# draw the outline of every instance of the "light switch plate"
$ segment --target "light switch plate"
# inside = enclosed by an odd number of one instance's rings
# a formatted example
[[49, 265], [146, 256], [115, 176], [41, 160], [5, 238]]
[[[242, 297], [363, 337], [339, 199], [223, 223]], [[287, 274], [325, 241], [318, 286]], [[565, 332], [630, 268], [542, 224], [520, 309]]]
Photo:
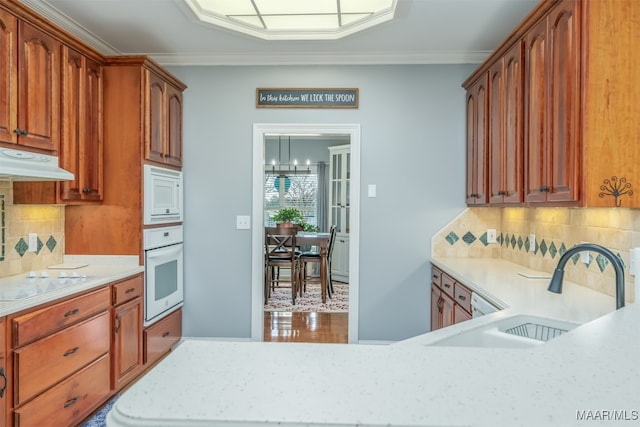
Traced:
[[529, 241], [530, 243], [529, 248], [529, 252], [534, 253], [535, 253], [537, 248], [536, 241], [536, 237], [534, 233], [531, 233], [529, 237]]
[[37, 245], [38, 247], [37, 240], [37, 233], [29, 233], [28, 238], [28, 251], [31, 252], [37, 252]]
[[496, 233], [496, 229], [488, 229], [487, 232], [487, 243], [495, 243], [497, 242]]
[[250, 229], [250, 220], [251, 220], [250, 216], [243, 215], [239, 215], [238, 214], [237, 219], [236, 229]]
[[372, 198], [376, 197], [377, 188], [375, 184], [369, 184], [368, 187], [368, 197]]

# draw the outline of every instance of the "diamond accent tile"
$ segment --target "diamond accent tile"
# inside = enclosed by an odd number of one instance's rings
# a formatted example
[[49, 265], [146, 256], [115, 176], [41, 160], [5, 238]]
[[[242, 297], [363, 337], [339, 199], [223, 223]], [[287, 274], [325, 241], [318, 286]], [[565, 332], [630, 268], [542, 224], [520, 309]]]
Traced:
[[528, 235], [525, 239], [524, 244], [525, 250], [528, 252], [530, 249], [530, 241]]
[[[48, 239], [46, 243], [46, 245], [50, 252], [54, 252], [53, 251], [57, 244], [57, 242], [53, 236], [51, 235]], [[456, 237], [457, 239], [457, 236]]]
[[524, 243], [522, 237], [523, 236], [519, 236], [517, 241], [518, 249], [521, 250], [522, 250]]
[[543, 239], [541, 243], [540, 244], [540, 252], [541, 252], [543, 257], [546, 255], [548, 248], [545, 240]]
[[568, 250], [567, 249], [564, 243], [562, 243], [559, 249], [559, 252], [561, 256], [565, 254], [564, 253]]
[[[572, 256], [571, 255], [571, 259], [574, 265], [576, 265], [580, 259], [580, 255], [581, 254], [577, 253]], [[587, 266], [588, 268], [588, 263]]]
[[608, 259], [599, 253], [596, 257], [596, 262], [599, 268], [600, 272], [604, 272], [604, 271], [609, 263]]
[[28, 249], [28, 245], [23, 238], [20, 238], [20, 239], [17, 244], [16, 243], [15, 249], [22, 258]]
[[554, 242], [553, 241], [549, 247], [549, 253], [552, 259], [555, 259], [556, 256], [558, 251], [557, 250], [556, 246]]
[[38, 255], [39, 254], [44, 245], [40, 238], [38, 236], [37, 241], [36, 255]]
[[515, 235], [512, 235], [511, 237], [510, 244], [511, 242], [511, 247], [514, 248], [515, 248], [516, 242]]
[[501, 232], [499, 236], [497, 236], [497, 242], [501, 247], [504, 241], [504, 238], [502, 233]]
[[487, 233], [485, 232], [480, 238], [479, 240], [483, 243], [484, 246], [488, 246], [489, 243], [488, 242]]
[[509, 240], [509, 235], [507, 232], [505, 235], [504, 242], [504, 246], [508, 247], [510, 239]]
[[473, 243], [476, 239], [476, 238], [469, 230], [462, 238], [462, 240], [469, 245]]

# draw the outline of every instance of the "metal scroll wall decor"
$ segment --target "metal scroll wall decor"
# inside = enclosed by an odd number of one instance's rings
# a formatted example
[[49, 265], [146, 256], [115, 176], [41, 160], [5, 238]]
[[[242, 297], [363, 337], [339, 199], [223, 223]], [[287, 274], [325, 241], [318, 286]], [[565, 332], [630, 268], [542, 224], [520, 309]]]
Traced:
[[619, 179], [615, 175], [610, 179], [605, 179], [600, 187], [601, 192], [599, 193], [599, 197], [603, 198], [606, 196], [613, 196], [615, 201], [615, 207], [621, 207], [621, 202], [620, 197], [624, 195], [628, 195], [629, 196], [633, 195], [633, 192], [631, 183], [627, 182], [627, 179], [623, 177]]

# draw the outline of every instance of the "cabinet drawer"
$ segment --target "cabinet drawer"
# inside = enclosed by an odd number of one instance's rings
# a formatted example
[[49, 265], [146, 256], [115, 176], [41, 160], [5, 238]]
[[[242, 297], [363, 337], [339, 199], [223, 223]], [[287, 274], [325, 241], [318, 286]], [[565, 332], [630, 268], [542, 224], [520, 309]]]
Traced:
[[455, 283], [454, 291], [455, 295], [454, 298], [457, 304], [469, 313], [471, 313], [471, 291], [467, 288], [459, 283]]
[[172, 345], [179, 341], [181, 337], [182, 323], [182, 309], [178, 310], [151, 326], [144, 331], [144, 364], [153, 363], [169, 351]]
[[442, 276], [442, 272], [438, 269], [437, 268], [432, 266], [431, 271], [431, 283], [434, 284], [439, 287], [442, 287], [441, 280]]
[[20, 427], [49, 425], [54, 426], [68, 426], [75, 425], [97, 407], [110, 394], [109, 383], [109, 371], [110, 363], [108, 353], [76, 374], [37, 397], [22, 407], [14, 411], [15, 419], [15, 425]]
[[14, 351], [15, 390], [14, 395], [15, 404], [19, 405], [63, 379], [109, 351], [110, 345], [110, 331], [109, 312], [106, 312]]
[[454, 298], [454, 290], [455, 280], [443, 272], [441, 275], [441, 289], [451, 297]]
[[116, 306], [120, 304], [142, 295], [143, 291], [144, 283], [143, 275], [138, 275], [138, 276], [116, 283], [112, 287], [112, 297], [113, 305]]
[[44, 336], [96, 314], [109, 308], [109, 288], [105, 287], [94, 292], [74, 298], [37, 310], [16, 317], [12, 319], [13, 340], [13, 346], [18, 347], [26, 344]]

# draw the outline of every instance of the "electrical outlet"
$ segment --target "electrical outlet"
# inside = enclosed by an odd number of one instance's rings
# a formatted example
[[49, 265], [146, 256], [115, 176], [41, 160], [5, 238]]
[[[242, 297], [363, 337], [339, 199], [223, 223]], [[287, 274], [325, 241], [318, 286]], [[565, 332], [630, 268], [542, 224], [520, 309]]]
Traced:
[[496, 229], [488, 229], [487, 232], [487, 243], [495, 243], [497, 242], [496, 235]]
[[37, 243], [37, 233], [29, 233], [28, 238], [28, 251], [31, 252], [36, 252], [38, 244]]
[[[585, 264], [590, 264], [590, 252], [588, 251], [583, 251], [581, 252], [580, 253], [580, 261]], [[588, 243], [583, 241], [583, 242], [580, 243]]]
[[536, 238], [535, 234], [533, 233], [531, 233], [529, 237], [529, 243], [530, 241], [529, 248], [529, 252], [534, 253], [535, 253], [537, 249]]

